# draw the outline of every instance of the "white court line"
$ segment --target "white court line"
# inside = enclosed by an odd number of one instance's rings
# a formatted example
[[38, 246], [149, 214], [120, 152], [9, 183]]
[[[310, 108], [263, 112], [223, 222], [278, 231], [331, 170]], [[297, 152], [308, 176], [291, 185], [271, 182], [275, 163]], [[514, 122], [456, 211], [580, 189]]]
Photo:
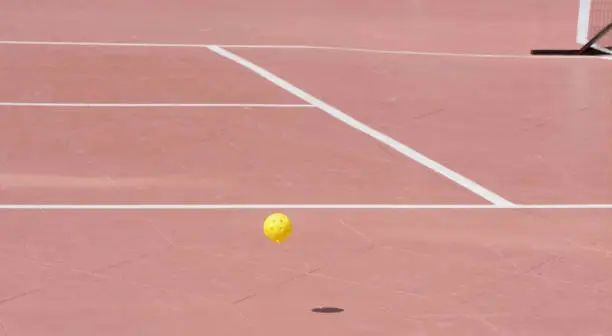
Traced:
[[149, 107], [153, 108], [160, 107], [178, 108], [185, 107], [226, 107], [249, 108], [315, 108], [315, 106], [307, 104], [236, 104], [192, 103], [111, 103], [72, 103], [52, 102], [38, 103], [16, 102], [0, 102], [0, 106], [23, 107], [116, 107], [120, 108], [143, 107]]
[[394, 149], [405, 156], [442, 175], [496, 205], [512, 205], [513, 203], [507, 200], [469, 179], [445, 167], [439, 163], [429, 158], [383, 133], [378, 131], [346, 114], [338, 109], [328, 104], [298, 88], [286, 81], [257, 65], [220, 47], [215, 46], [211, 46], [210, 50], [220, 55], [245, 67], [290, 93], [298, 97], [351, 127], [368, 135], [382, 143]]
[[544, 60], [557, 59], [564, 59], [568, 60], [577, 59], [601, 59], [608, 60], [612, 59], [611, 57], [603, 56], [599, 57], [595, 56], [577, 56], [545, 55], [497, 54], [471, 53], [430, 52], [407, 50], [388, 50], [361, 48], [324, 46], [300, 45], [243, 45], [237, 44], [231, 45], [217, 44], [219, 45], [201, 44], [167, 43], [127, 42], [101, 42], [57, 41], [31, 41], [1, 40], [0, 45], [29, 45], [52, 46], [80, 46], [103, 47], [139, 47], [162, 48], [208, 48], [212, 46], [217, 46], [223, 48], [277, 49], [302, 49], [355, 52], [385, 54], [444, 57], [479, 58], [518, 59]]
[[60, 211], [71, 210], [258, 210], [304, 209], [311, 210], [429, 210], [452, 210], [456, 209], [477, 210], [493, 210], [508, 209], [512, 210], [529, 209], [612, 209], [612, 204], [542, 204], [522, 205], [518, 204], [510, 205], [443, 204], [0, 204], [0, 210], [56, 210]]
[[585, 56], [575, 55], [571, 56], [563, 55], [557, 55], [503, 54], [464, 53], [442, 52], [432, 52], [408, 50], [389, 50], [365, 48], [340, 47], [324, 46], [291, 45], [216, 45], [228, 49], [305, 49], [329, 51], [336, 51], [379, 54], [402, 55], [422, 56], [445, 57], [470, 58], [487, 58], [510, 59], [612, 59], [612, 57], [606, 55], [596, 56]]

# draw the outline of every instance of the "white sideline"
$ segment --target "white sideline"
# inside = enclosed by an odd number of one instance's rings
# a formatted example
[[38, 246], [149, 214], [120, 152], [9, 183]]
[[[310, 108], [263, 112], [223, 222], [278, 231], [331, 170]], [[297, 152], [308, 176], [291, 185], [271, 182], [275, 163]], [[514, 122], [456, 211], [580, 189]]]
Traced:
[[520, 204], [510, 205], [446, 204], [0, 204], [0, 210], [55, 210], [59, 211], [82, 210], [174, 210], [182, 211], [187, 210], [277, 210], [297, 209], [318, 210], [430, 210], [453, 210], [457, 209], [476, 210], [491, 210], [508, 209], [512, 210], [529, 209], [612, 209], [612, 204], [530, 204], [524, 205]]
[[17, 102], [0, 102], [0, 106], [21, 107], [100, 107], [133, 108], [144, 107], [148, 107], [152, 108], [159, 107], [177, 108], [184, 107], [217, 107], [258, 108], [313, 108], [316, 107], [308, 104], [238, 104], [194, 103], [83, 103], [61, 102], [43, 102], [39, 103]]
[[218, 46], [211, 46], [209, 49], [217, 54], [245, 67], [290, 93], [298, 97], [351, 127], [366, 134], [411, 159], [449, 179], [496, 205], [512, 205], [512, 202], [509, 201], [471, 180], [455, 172], [400, 142], [386, 135], [355, 119], [336, 108], [309, 94], [283, 79], [263, 68], [249, 61]]

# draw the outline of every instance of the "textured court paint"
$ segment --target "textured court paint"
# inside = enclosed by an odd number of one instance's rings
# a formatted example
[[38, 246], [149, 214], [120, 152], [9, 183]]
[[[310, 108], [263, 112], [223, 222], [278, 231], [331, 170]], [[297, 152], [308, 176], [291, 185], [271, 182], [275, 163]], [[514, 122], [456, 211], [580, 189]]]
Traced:
[[84, 210], [133, 210], [137, 211], [144, 210], [160, 211], [171, 210], [185, 211], [190, 210], [262, 210], [295, 209], [318, 210], [425, 210], [445, 210], [464, 209], [468, 210], [533, 209], [561, 210], [566, 209], [612, 209], [612, 204], [552, 204], [506, 205], [451, 204], [0, 204], [0, 210], [54, 210], [61, 211]]
[[230, 44], [226, 45], [222, 44], [215, 45], [205, 44], [156, 43], [150, 43], [144, 42], [140, 43], [106, 42], [89, 42], [67, 41], [20, 41], [2, 40], [0, 45], [32, 45], [65, 46], [100, 47], [128, 47], [163, 48], [205, 48], [216, 47], [232, 49], [295, 49], [318, 50], [337, 51], [367, 53], [408, 55], [417, 56], [448, 57], [477, 58], [520, 59], [542, 60], [559, 59], [573, 60], [580, 59], [612, 59], [610, 56], [581, 56], [541, 55], [535, 56], [531, 55], [511, 54], [454, 53], [450, 52], [429, 52], [409, 50], [388, 50], [361, 48], [305, 45], [261, 45], [257, 44], [251, 45]]
[[0, 106], [25, 107], [114, 107], [125, 108], [134, 107], [136, 108], [149, 107], [153, 108], [158, 107], [168, 107], [172, 108], [189, 107], [212, 107], [216, 108], [225, 107], [260, 108], [314, 108], [314, 106], [306, 104], [226, 104], [204, 103], [199, 104], [195, 103], [188, 103], [184, 104], [178, 103], [73, 103], [53, 102], [39, 103], [17, 102], [0, 102]]
[[266, 70], [245, 59], [217, 46], [211, 46], [210, 50], [220, 55], [245, 67], [266, 79], [290, 93], [317, 107], [331, 116], [341, 121], [349, 126], [366, 134], [397, 151], [407, 157], [446, 177], [490, 202], [497, 205], [512, 205], [513, 203], [507, 200], [469, 179], [449, 169], [409, 147], [355, 119], [334, 107], [309, 94], [277, 76]]

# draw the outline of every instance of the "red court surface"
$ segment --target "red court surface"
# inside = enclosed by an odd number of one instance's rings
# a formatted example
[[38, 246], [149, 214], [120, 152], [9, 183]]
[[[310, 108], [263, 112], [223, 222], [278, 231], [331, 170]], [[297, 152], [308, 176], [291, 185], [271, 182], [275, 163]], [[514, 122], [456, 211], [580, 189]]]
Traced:
[[[550, 60], [532, 59], [505, 59], [462, 57], [432, 57], [408, 55], [386, 55], [337, 51], [273, 50], [237, 50], [238, 54], [264, 67], [316, 96], [329, 97], [326, 102], [350, 113], [356, 118], [464, 173], [517, 203], [612, 203], [612, 156], [608, 153], [612, 140], [612, 100], [609, 93], [612, 89], [610, 78], [601, 74], [612, 71], [612, 62], [563, 59]], [[321, 71], [327, 76], [318, 76]]]
[[174, 203], [346, 203], [488, 203], [479, 197], [433, 172], [360, 134], [314, 108], [181, 108], [177, 109], [157, 108], [75, 108], [67, 109], [40, 107], [0, 107], [0, 122], [6, 129], [0, 136], [1, 143], [14, 145], [3, 147], [3, 170], [0, 174], [0, 184], [5, 192], [0, 195], [0, 202], [37, 203], [123, 203], [153, 202]]
[[[0, 252], [4, 270], [0, 288], [0, 318], [8, 335], [134, 335], [198, 335], [204, 333], [235, 335], [449, 335], [606, 335], [612, 327], [611, 241], [611, 210], [539, 210], [531, 212], [511, 210], [418, 210], [382, 211], [286, 210], [297, 225], [293, 238], [282, 246], [262, 239], [259, 222], [267, 211], [246, 211], [180, 212], [149, 211], [35, 212], [3, 211], [0, 215]], [[314, 314], [310, 309], [323, 305], [345, 309], [337, 314]]]
[[345, 46], [384, 49], [404, 49], [426, 51], [484, 53], [523, 53], [531, 48], [574, 48], [578, 2], [571, 0], [525, 0], [503, 1], [476, 0], [454, 1], [443, 0], [379, 1], [327, 0], [293, 1], [270, 0], [255, 2], [236, 0], [188, 0], [174, 1], [108, 0], [103, 2], [88, 2], [77, 0], [63, 0], [59, 2], [38, 2], [34, 5], [18, 0], [4, 0], [0, 18], [0, 40], [129, 42], [232, 44], [283, 44]]
[[[529, 48], [573, 48], [577, 7], [574, 1], [393, 1], [385, 3], [344, 1], [251, 2], [213, 0], [161, 2], [128, 1], [31, 3], [9, 0], [0, 14], [0, 259], [0, 336], [266, 335], [505, 336], [602, 336], [612, 334], [612, 182], [610, 73], [612, 62], [602, 59], [529, 57]], [[261, 230], [266, 215], [284, 211], [294, 222], [294, 233], [285, 244], [269, 242]], [[311, 310], [323, 306], [339, 308], [339, 313], [318, 313]], [[107, 45], [103, 42], [133, 42], [141, 45]], [[50, 46], [36, 41], [77, 43]], [[387, 54], [383, 50], [410, 50], [401, 54]]]
[[0, 46], [0, 66], [2, 77], [10, 80], [3, 81], [0, 92], [0, 100], [17, 102], [126, 103], [229, 103], [262, 104], [267, 103], [282, 104], [303, 102], [279, 88], [252, 75], [239, 66], [221, 58], [206, 49], [160, 49], [42, 46], [29, 45], [25, 46]]

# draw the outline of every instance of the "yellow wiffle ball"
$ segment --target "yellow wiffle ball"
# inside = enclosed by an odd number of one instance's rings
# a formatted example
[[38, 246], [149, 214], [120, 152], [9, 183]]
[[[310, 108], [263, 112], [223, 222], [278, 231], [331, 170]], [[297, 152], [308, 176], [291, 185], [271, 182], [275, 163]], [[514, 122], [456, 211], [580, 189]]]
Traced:
[[292, 232], [292, 223], [290, 219], [285, 215], [281, 213], [274, 213], [265, 218], [263, 229], [264, 233], [268, 238], [274, 242], [279, 243], [283, 242], [288, 239]]

